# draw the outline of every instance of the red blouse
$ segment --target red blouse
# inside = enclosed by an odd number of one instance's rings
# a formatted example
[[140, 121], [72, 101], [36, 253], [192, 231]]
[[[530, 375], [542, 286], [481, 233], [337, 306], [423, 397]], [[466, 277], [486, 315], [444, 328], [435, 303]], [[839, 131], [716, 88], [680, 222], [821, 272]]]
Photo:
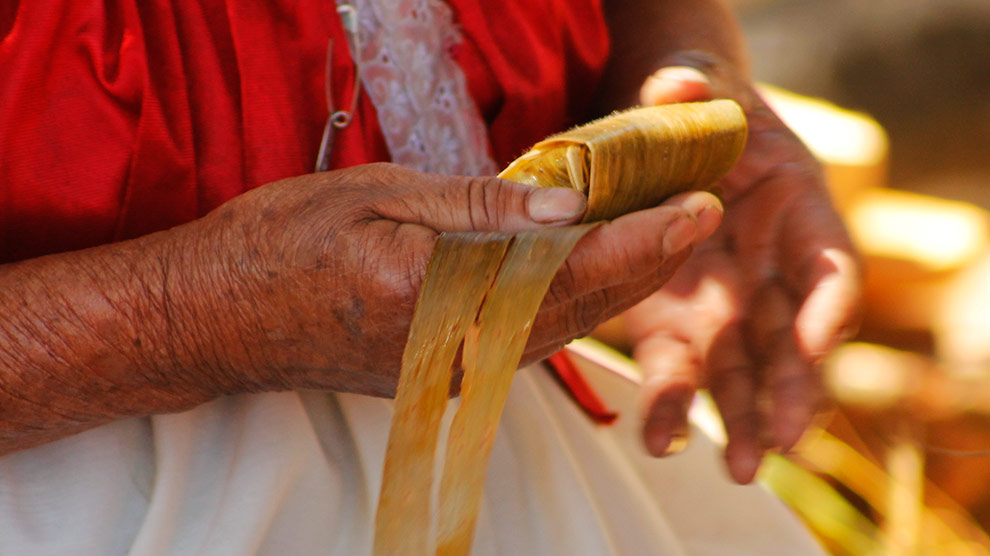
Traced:
[[[332, 0], [11, 0], [0, 5], [0, 263], [135, 237], [193, 220], [245, 190], [275, 180], [312, 171], [326, 116], [323, 79], [327, 41], [347, 44]], [[450, 0], [465, 39], [453, 52], [468, 77], [469, 89], [487, 121], [495, 160], [504, 164], [530, 144], [583, 118], [608, 53], [608, 37], [598, 0]], [[368, 95], [362, 95], [356, 123], [339, 134], [332, 161], [334, 168], [389, 159]], [[349, 101], [353, 71], [347, 48], [334, 48], [334, 99], [339, 107]]]

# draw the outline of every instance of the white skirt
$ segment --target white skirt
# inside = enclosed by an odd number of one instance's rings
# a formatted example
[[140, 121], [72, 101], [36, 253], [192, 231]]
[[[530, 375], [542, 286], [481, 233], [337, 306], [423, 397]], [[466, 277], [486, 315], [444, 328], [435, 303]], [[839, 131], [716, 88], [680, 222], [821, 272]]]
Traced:
[[[235, 396], [218, 400], [183, 413], [119, 421], [56, 442], [0, 458], [0, 556], [64, 555], [79, 556], [264, 556], [367, 555], [371, 553], [372, 527], [391, 412], [391, 401], [361, 396], [306, 392]], [[541, 367], [524, 368], [516, 376], [494, 447], [472, 554], [476, 556], [819, 555], [824, 552], [780, 501], [758, 486], [738, 486], [728, 482], [717, 447], [696, 429], [688, 451], [662, 461], [649, 457], [641, 447], [633, 404], [635, 384], [593, 365], [582, 364], [587, 378], [620, 417], [612, 426], [594, 425]]]

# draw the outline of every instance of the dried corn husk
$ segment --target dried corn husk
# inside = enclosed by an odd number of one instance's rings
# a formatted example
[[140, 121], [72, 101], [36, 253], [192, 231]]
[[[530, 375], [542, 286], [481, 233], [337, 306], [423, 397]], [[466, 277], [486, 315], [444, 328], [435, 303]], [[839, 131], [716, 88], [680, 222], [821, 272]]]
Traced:
[[746, 135], [745, 119], [740, 107], [732, 101], [719, 100], [705, 103], [689, 103], [637, 109], [618, 113], [541, 141], [499, 173], [501, 177], [529, 185], [544, 187], [571, 187], [587, 194], [590, 200], [584, 222], [613, 219], [623, 214], [655, 206], [673, 194], [693, 189], [707, 189], [729, 170], [742, 150]]
[[[462, 339], [464, 375], [460, 406], [451, 425], [440, 492], [436, 555], [451, 556], [468, 554], [484, 483], [488, 456], [513, 375], [523, 353], [535, 315], [554, 274], [575, 245], [595, 224], [550, 228], [510, 236], [473, 233], [442, 234], [438, 240], [424, 280], [403, 359], [378, 508], [374, 553], [378, 556], [422, 556], [430, 552], [431, 488], [440, 417], [445, 409], [453, 359]], [[499, 176], [539, 187], [572, 187], [590, 196], [585, 222], [595, 222], [659, 204], [664, 199], [683, 190], [709, 188], [729, 169], [742, 150], [747, 128], [741, 108], [729, 100], [636, 109], [620, 113], [544, 140], [507, 167]]]
[[[474, 320], [483, 298], [489, 290], [512, 236], [496, 234], [448, 234], [437, 242], [428, 265], [427, 277], [421, 288], [403, 358], [394, 412], [384, 465], [383, 480], [376, 520], [375, 555], [428, 554], [430, 519], [429, 504], [439, 423], [444, 411], [450, 388], [452, 364], [468, 327]], [[457, 273], [463, 261], [472, 261], [471, 272]]]

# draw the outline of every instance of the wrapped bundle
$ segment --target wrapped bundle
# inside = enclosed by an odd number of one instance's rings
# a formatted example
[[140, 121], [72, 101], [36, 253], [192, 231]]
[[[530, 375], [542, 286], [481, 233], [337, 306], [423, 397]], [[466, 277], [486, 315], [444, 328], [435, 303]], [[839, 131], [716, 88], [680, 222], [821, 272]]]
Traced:
[[613, 219], [627, 213], [655, 206], [676, 193], [709, 188], [731, 168], [744, 146], [746, 134], [745, 118], [740, 107], [731, 100], [719, 100], [703, 103], [688, 103], [635, 109], [618, 113], [546, 139], [533, 146], [528, 152], [511, 163], [498, 176], [528, 185], [542, 187], [571, 187], [588, 195], [588, 210], [584, 218], [585, 222]]
[[[709, 188], [729, 170], [743, 149], [747, 128], [742, 110], [733, 101], [716, 101], [642, 108], [619, 113], [543, 140], [501, 172], [500, 177], [539, 187], [571, 187], [588, 195], [588, 208], [582, 225], [550, 228], [510, 235], [493, 233], [453, 233], [440, 235], [427, 269], [404, 352], [377, 513], [374, 553], [378, 556], [468, 555], [482, 494], [488, 458], [513, 375], [522, 356], [535, 316], [555, 273], [579, 239], [600, 221], [657, 205], [670, 196], [683, 191]], [[461, 403], [451, 425], [441, 482], [435, 547], [431, 537], [433, 469], [440, 422], [447, 403], [454, 359], [463, 341]]]

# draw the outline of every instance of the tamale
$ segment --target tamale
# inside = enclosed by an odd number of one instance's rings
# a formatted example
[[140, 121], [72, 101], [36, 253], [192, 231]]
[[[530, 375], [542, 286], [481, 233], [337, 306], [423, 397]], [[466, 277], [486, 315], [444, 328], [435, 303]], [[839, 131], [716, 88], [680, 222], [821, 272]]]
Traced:
[[[374, 551], [376, 556], [427, 555], [431, 550], [431, 500], [434, 462], [440, 419], [444, 410], [455, 352], [463, 339], [461, 404], [451, 424], [441, 485], [435, 554], [446, 556], [464, 555], [469, 552], [491, 447], [513, 375], [523, 353], [537, 311], [555, 273], [577, 242], [595, 225], [548, 228], [509, 236], [474, 233], [443, 234], [439, 237], [420, 292], [402, 363], [377, 515]], [[746, 125], [742, 111], [733, 101], [716, 101], [644, 108], [619, 113], [543, 140], [499, 174], [503, 178], [538, 187], [572, 187], [590, 198], [584, 222], [597, 222], [656, 205], [677, 192], [711, 187], [734, 163], [745, 143]]]
[[585, 222], [613, 219], [624, 214], [655, 206], [676, 193], [708, 188], [729, 170], [741, 152], [745, 142], [746, 124], [741, 108], [733, 101], [719, 100], [710, 102], [678, 104], [636, 109], [618, 113], [546, 139], [533, 146], [528, 152], [511, 163], [499, 176], [524, 184], [542, 187], [573, 187], [589, 196]]

